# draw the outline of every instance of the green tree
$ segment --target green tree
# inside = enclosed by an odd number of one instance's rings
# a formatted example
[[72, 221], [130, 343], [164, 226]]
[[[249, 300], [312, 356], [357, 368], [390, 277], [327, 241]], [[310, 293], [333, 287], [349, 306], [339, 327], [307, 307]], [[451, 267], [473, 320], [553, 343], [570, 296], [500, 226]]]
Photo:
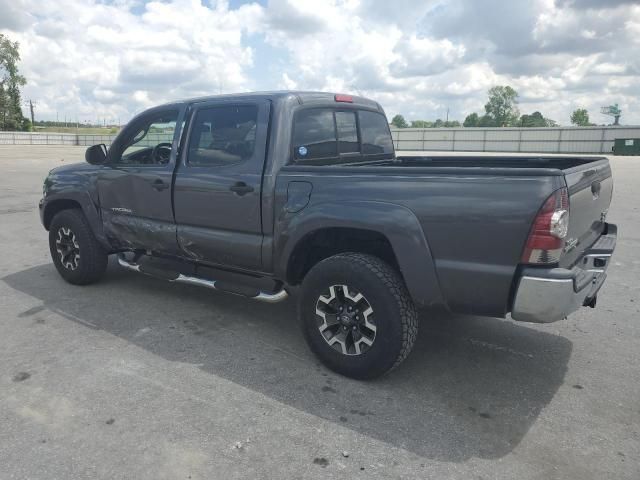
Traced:
[[511, 126], [518, 123], [519, 116], [519, 112], [517, 108], [518, 98], [517, 92], [511, 86], [494, 86], [488, 91], [489, 99], [485, 106], [486, 115], [490, 117], [496, 126]]
[[27, 132], [33, 131], [33, 128], [32, 123], [30, 119], [26, 117], [23, 117], [22, 120], [20, 127], [20, 130]]
[[391, 125], [392, 125], [398, 128], [407, 128], [408, 124], [402, 115], [398, 114], [392, 118]]
[[525, 127], [547, 127], [547, 121], [538, 110], [530, 115], [523, 114], [520, 119], [520, 126]]
[[483, 115], [483, 116], [479, 118], [478, 125], [480, 127], [494, 127], [498, 126], [495, 121], [491, 116], [487, 115]]
[[573, 125], [580, 126], [589, 126], [594, 125], [590, 121], [588, 111], [583, 108], [581, 109], [576, 109], [571, 115], [570, 120]]
[[441, 128], [445, 126], [445, 125], [442, 119], [436, 119], [436, 120], [433, 125], [434, 128]]
[[444, 122], [444, 126], [448, 128], [456, 128], [461, 126], [460, 122], [456, 120], [449, 120], [451, 121], [446, 121]]
[[411, 121], [411, 128], [429, 128], [433, 127], [433, 122], [422, 120], [413, 120], [415, 121]]
[[21, 107], [20, 87], [26, 83], [26, 79], [18, 73], [17, 64], [20, 58], [19, 53], [19, 46], [18, 42], [12, 42], [4, 35], [0, 33], [0, 129], [7, 130], [18, 130], [26, 128]]
[[0, 82], [0, 130], [4, 130], [5, 125], [6, 121], [8, 104], [8, 96], [5, 90], [3, 83]]
[[464, 121], [463, 124], [464, 127], [477, 127], [479, 122], [479, 117], [477, 113], [472, 113], [468, 115], [467, 116]]

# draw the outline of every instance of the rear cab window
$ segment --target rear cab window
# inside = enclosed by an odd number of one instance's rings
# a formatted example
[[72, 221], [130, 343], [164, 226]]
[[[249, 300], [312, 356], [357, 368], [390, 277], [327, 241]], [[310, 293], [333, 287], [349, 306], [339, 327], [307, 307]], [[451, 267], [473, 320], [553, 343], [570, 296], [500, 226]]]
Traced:
[[293, 125], [292, 156], [294, 164], [324, 165], [394, 158], [394, 153], [392, 139], [386, 118], [382, 113], [363, 109], [344, 109], [325, 107], [310, 107], [299, 111], [295, 114]]

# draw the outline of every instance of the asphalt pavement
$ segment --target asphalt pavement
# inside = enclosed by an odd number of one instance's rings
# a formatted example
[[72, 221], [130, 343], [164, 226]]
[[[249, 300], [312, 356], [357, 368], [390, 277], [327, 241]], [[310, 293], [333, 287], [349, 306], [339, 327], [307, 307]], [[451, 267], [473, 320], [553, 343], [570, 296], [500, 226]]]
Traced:
[[567, 320], [547, 325], [534, 325], [499, 319], [424, 313], [415, 350], [400, 368], [378, 381], [359, 382], [336, 375], [320, 365], [304, 344], [295, 313], [295, 298], [273, 306], [190, 286], [173, 284], [123, 270], [112, 261], [104, 281], [87, 287], [69, 286], [58, 276], [49, 258], [47, 234], [39, 223], [37, 208], [44, 176], [51, 167], [83, 160], [84, 147], [0, 146], [0, 425], [0, 479], [292, 479], [296, 478], [573, 479], [640, 479], [640, 157], [611, 157], [615, 183], [614, 199], [608, 219], [619, 226], [618, 246], [596, 309], [582, 309]]

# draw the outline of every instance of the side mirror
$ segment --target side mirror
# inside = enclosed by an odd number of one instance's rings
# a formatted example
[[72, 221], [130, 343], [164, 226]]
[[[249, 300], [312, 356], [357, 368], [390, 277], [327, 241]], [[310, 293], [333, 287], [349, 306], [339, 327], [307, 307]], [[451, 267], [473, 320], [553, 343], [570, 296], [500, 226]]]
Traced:
[[102, 144], [98, 144], [90, 147], [86, 150], [85, 157], [86, 162], [92, 165], [101, 165], [106, 163], [107, 157], [107, 149], [106, 145]]

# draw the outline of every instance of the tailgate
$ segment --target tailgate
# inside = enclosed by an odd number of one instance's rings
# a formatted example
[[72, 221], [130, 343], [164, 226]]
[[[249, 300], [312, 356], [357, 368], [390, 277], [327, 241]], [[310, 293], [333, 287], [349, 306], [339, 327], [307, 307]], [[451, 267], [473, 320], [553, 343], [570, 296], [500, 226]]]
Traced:
[[597, 240], [604, 230], [606, 215], [610, 205], [613, 188], [613, 183], [610, 166], [607, 158], [596, 161], [565, 170], [565, 177], [569, 193], [570, 206], [569, 227], [564, 254], [560, 262], [561, 266], [565, 267], [572, 266], [593, 243]]

